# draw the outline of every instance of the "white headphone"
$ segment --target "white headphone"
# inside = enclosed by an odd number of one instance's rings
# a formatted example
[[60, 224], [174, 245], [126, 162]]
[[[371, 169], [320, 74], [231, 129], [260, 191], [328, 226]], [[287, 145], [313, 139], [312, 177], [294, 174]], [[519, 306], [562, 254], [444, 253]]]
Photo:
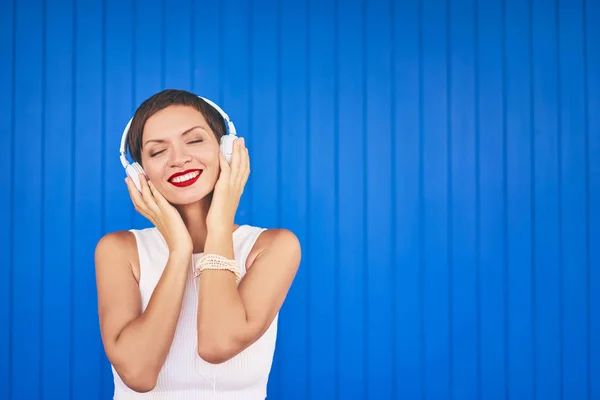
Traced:
[[[220, 143], [220, 151], [225, 157], [227, 162], [230, 163], [233, 150], [233, 143], [235, 139], [237, 139], [235, 126], [226, 113], [215, 103], [203, 97], [197, 96], [205, 101], [220, 113], [224, 120], [226, 132], [221, 138]], [[138, 175], [146, 173], [138, 162], [129, 163], [126, 157], [126, 143], [128, 134], [133, 117], [131, 117], [123, 132], [120, 147], [120, 160], [122, 165], [125, 169], [126, 173], [132, 180], [137, 188], [141, 191], [141, 188]]]

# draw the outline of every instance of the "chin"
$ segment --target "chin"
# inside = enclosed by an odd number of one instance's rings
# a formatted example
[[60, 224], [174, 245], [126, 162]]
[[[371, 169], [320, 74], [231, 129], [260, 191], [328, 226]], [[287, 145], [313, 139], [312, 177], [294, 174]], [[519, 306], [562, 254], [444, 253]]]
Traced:
[[211, 191], [207, 189], [199, 188], [195, 188], [195, 190], [191, 190], [181, 191], [179, 189], [175, 189], [175, 191], [170, 191], [168, 197], [164, 196], [171, 204], [176, 205], [187, 205], [196, 203], [202, 200], [209, 195]]

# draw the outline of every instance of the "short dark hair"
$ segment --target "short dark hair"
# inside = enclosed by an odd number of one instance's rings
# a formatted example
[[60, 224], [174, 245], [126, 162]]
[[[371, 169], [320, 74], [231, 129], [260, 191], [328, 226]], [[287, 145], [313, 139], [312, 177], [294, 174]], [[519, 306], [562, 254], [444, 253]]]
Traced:
[[225, 133], [225, 121], [219, 112], [213, 107], [201, 98], [194, 94], [188, 91], [176, 89], [166, 89], [155, 94], [143, 102], [137, 109], [134, 114], [127, 136], [127, 146], [133, 160], [141, 165], [141, 154], [143, 131], [146, 123], [149, 118], [157, 112], [170, 106], [187, 106], [192, 107], [199, 111], [203, 116], [216, 137], [218, 142]]

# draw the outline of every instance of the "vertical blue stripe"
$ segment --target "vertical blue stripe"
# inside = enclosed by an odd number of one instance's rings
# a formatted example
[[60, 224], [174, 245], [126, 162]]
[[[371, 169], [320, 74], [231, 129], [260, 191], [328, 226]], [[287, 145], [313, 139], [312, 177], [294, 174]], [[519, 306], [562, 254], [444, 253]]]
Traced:
[[559, 65], [561, 153], [561, 222], [562, 226], [561, 237], [563, 253], [562, 261], [563, 303], [562, 325], [563, 347], [563, 397], [568, 398], [586, 398], [588, 383], [587, 359], [588, 355], [587, 342], [587, 330], [586, 221], [586, 177], [585, 120], [584, 63], [582, 2], [559, 2]]
[[[132, 115], [136, 108], [145, 100], [171, 84], [170, 80], [162, 83], [162, 73], [163, 69], [170, 71], [173, 70], [173, 75], [181, 76], [177, 79], [184, 79], [188, 76], [186, 67], [180, 63], [174, 63], [162, 58], [162, 48], [169, 48], [169, 55], [174, 42], [185, 41], [187, 37], [186, 32], [179, 32], [177, 38], [171, 38], [171, 24], [170, 19], [164, 23], [168, 26], [166, 30], [169, 34], [163, 37], [161, 28], [165, 17], [162, 13], [162, 0], [155, 0], [142, 3], [134, 2], [133, 29], [133, 63], [134, 69], [132, 75], [135, 89], [133, 107], [129, 112], [123, 126]], [[165, 43], [162, 39], [167, 39], [170, 41]], [[175, 13], [171, 9], [168, 14]], [[127, 60], [128, 66], [131, 61]], [[178, 26], [182, 26], [180, 21]], [[127, 35], [131, 34], [122, 32]], [[149, 41], [152, 45], [148, 45]]]
[[76, 55], [75, 74], [76, 78], [75, 107], [75, 130], [73, 170], [74, 187], [73, 228], [73, 301], [72, 382], [72, 398], [82, 398], [99, 399], [101, 395], [101, 372], [103, 353], [98, 327], [97, 312], [89, 312], [97, 309], [94, 264], [94, 248], [102, 233], [103, 165], [105, 101], [105, 55], [106, 10], [101, 2], [87, 3], [77, 3], [76, 12]]
[[506, 321], [505, 314], [505, 293], [506, 289], [505, 272], [505, 220], [504, 163], [504, 134], [503, 85], [504, 79], [502, 67], [503, 47], [503, 9], [500, 1], [480, 2], [478, 6], [478, 104], [479, 158], [479, 239], [480, 295], [481, 373], [482, 397], [493, 399], [505, 398], [507, 389], [505, 355], [506, 347], [505, 334]]
[[419, 169], [420, 159], [419, 136], [419, 109], [420, 95], [418, 83], [421, 75], [419, 56], [420, 32], [419, 9], [417, 3], [406, 1], [395, 1], [394, 6], [395, 29], [394, 36], [395, 49], [394, 60], [395, 96], [394, 101], [395, 129], [393, 133], [395, 137], [395, 200], [396, 231], [395, 256], [396, 267], [395, 294], [395, 323], [397, 330], [395, 361], [395, 368], [398, 379], [396, 385], [396, 398], [419, 399], [424, 395], [422, 350], [423, 340], [420, 329], [423, 317], [421, 313], [420, 264], [420, 240], [422, 227], [419, 220], [421, 206], [419, 202]]
[[336, 282], [335, 289], [335, 338], [336, 342], [334, 350], [335, 352], [335, 400], [339, 400], [341, 388], [340, 369], [340, 346], [339, 346], [341, 335], [341, 294], [341, 278], [342, 272], [340, 248], [341, 233], [340, 230], [340, 210], [339, 206], [340, 202], [340, 153], [338, 149], [338, 144], [340, 140], [340, 80], [339, 67], [341, 62], [339, 54], [340, 39], [339, 19], [340, 0], [334, 0], [334, 8], [333, 41], [334, 49], [333, 53], [334, 71], [333, 89], [334, 103], [334, 126], [333, 131], [335, 147], [333, 150], [333, 158], [335, 175], [333, 183], [334, 201], [333, 205], [334, 209], [334, 245], [335, 275]]
[[[136, 64], [135, 24], [134, 1], [121, 2], [112, 0], [105, 2], [105, 50], [104, 54], [105, 76], [103, 104], [102, 138], [101, 204], [100, 227], [101, 235], [118, 230], [130, 229], [132, 210], [132, 205], [124, 180], [125, 174], [118, 158], [120, 141], [123, 129], [133, 114], [131, 107], [134, 95], [133, 91], [137, 83], [132, 73]], [[103, 352], [101, 359], [100, 376], [101, 398], [112, 397], [113, 389], [112, 385], [113, 379], [109, 361]], [[142, 64], [143, 69], [147, 70], [148, 66]], [[145, 220], [145, 226], [150, 224]]]
[[533, 389], [532, 282], [532, 206], [531, 189], [532, 185], [531, 138], [532, 92], [531, 94], [530, 8], [528, 2], [507, 0], [506, 4], [505, 35], [505, 55], [504, 59], [506, 112], [506, 166], [507, 226], [506, 246], [507, 254], [507, 344], [508, 398], [533, 398]]
[[480, 98], [480, 75], [479, 70], [480, 66], [479, 11], [479, 0], [474, 0], [474, 19], [475, 35], [474, 44], [475, 58], [474, 75], [475, 93], [474, 106], [475, 150], [475, 284], [476, 288], [475, 292], [476, 308], [476, 344], [477, 350], [476, 367], [476, 393], [479, 398], [482, 394], [482, 352], [481, 313], [481, 262], [482, 258], [481, 243], [481, 190], [480, 183], [481, 171], [480, 164], [481, 160], [480, 153], [480, 106], [479, 102]]
[[[250, 91], [251, 83], [248, 64], [250, 49], [248, 45], [250, 22], [250, 0], [229, 0], [222, 3], [224, 17], [223, 22], [223, 79], [221, 89], [223, 96], [220, 104], [235, 124], [238, 136], [243, 137], [251, 157], [251, 169], [255, 153], [252, 144], [252, 132], [250, 128], [250, 103], [251, 95]], [[250, 187], [253, 185], [254, 175], [250, 175], [237, 210], [236, 220], [238, 224], [245, 224], [250, 223], [251, 211], [250, 207], [251, 193]]]
[[588, 255], [587, 262], [588, 316], [589, 314], [588, 329], [589, 352], [588, 357], [588, 382], [589, 388], [588, 397], [592, 399], [600, 398], [600, 251], [597, 245], [600, 241], [600, 95], [600, 43], [597, 38], [600, 37], [600, 2], [588, 0], [585, 2], [583, 27], [584, 31], [586, 68], [585, 69], [586, 106], [587, 164], [587, 188], [588, 226], [587, 249]]
[[16, 4], [15, 34], [14, 125], [14, 201], [12, 296], [12, 319], [10, 324], [12, 329], [11, 362], [12, 394], [13, 398], [34, 398], [39, 396], [41, 391], [41, 368], [42, 336], [41, 332], [42, 248], [42, 200], [43, 192], [42, 181], [43, 165], [42, 161], [44, 124], [43, 116], [44, 36], [44, 6], [42, 1], [27, 1]]
[[[221, 78], [221, 66], [219, 62], [219, 58], [222, 51], [222, 39], [219, 34], [221, 31], [220, 27], [221, 23], [221, 10], [222, 6], [221, 2], [207, 2], [196, 0], [192, 0], [192, 11], [193, 15], [192, 28], [192, 40], [193, 46], [192, 51], [193, 67], [193, 91], [219, 103], [219, 98]], [[140, 23], [145, 22], [140, 17]], [[143, 46], [147, 49], [152, 47]]]
[[451, 199], [449, 204], [451, 241], [450, 245], [452, 280], [452, 345], [451, 386], [453, 399], [477, 399], [478, 358], [477, 333], [477, 311], [476, 230], [476, 168], [475, 83], [475, 17], [473, 0], [454, 0], [450, 6], [450, 39], [449, 50], [450, 57], [448, 61], [450, 67], [448, 116], [449, 122], [450, 172], [450, 181]]
[[[278, 145], [280, 138], [278, 107], [279, 101], [279, 90], [278, 43], [279, 37], [277, 8], [268, 0], [252, 0], [253, 6], [251, 12], [252, 39], [251, 48], [252, 80], [251, 103], [253, 103], [250, 130], [253, 134], [249, 149], [250, 155], [252, 182], [251, 198], [252, 211], [252, 224], [267, 227], [278, 226], [278, 168], [277, 164], [278, 156]], [[281, 398], [281, 357], [280, 352], [276, 350], [267, 390], [268, 397]]]
[[556, 43], [557, 33], [555, 25], [556, 11], [549, 0], [533, 0], [532, 39], [533, 96], [534, 170], [533, 182], [534, 190], [533, 196], [534, 212], [533, 218], [534, 228], [534, 237], [533, 250], [535, 284], [534, 288], [535, 358], [536, 367], [534, 380], [536, 397], [540, 399], [560, 399], [560, 391], [560, 321], [559, 317], [560, 303], [559, 217], [558, 134], [558, 89], [556, 85], [557, 67], [556, 59], [557, 55]]
[[[174, 68], [171, 62], [167, 62], [166, 48], [172, 48], [172, 41], [166, 43], [167, 38], [171, 38], [170, 33], [171, 29], [167, 27], [166, 13], [163, 0], [151, 0], [142, 2], [134, 2], [133, 6], [134, 14], [132, 19], [127, 13], [123, 18], [134, 22], [133, 41], [129, 57], [124, 61], [124, 65], [130, 65], [129, 70], [125, 68], [121, 79], [127, 80], [122, 88], [134, 88], [133, 97], [123, 96], [123, 105], [115, 102], [109, 103], [120, 116], [107, 120], [110, 125], [114, 122], [114, 127], [106, 131], [110, 135], [114, 134], [120, 136], [129, 119], [133, 116], [134, 111], [145, 100], [170, 85], [172, 78], [166, 79], [165, 70], [175, 68], [173, 74], [179, 82], [189, 76], [185, 65], [177, 64]], [[126, 196], [126, 202], [130, 207], [132, 218], [132, 227], [139, 229], [149, 227], [151, 223], [133, 208], [133, 204], [129, 196], [123, 181], [125, 174], [117, 159], [113, 158], [113, 165], [119, 172], [114, 171], [115, 183], [119, 181], [119, 185], [110, 186], [114, 191], [119, 190], [119, 196]], [[188, 36], [185, 30], [178, 33], [177, 41], [185, 41]], [[125, 38], [130, 36], [132, 29], [122, 31]], [[130, 224], [123, 218], [115, 218], [115, 221], [121, 220], [125, 223]], [[174, 5], [169, 7], [169, 14], [173, 12]], [[115, 144], [119, 143], [118, 138], [110, 141]], [[178, 26], [185, 24], [181, 21]], [[129, 75], [125, 73], [132, 71]]]
[[303, 257], [306, 261], [305, 265], [308, 270], [308, 313], [309, 317], [308, 344], [308, 398], [319, 398], [336, 399], [336, 354], [337, 338], [336, 311], [338, 278], [336, 268], [336, 175], [336, 155], [337, 151], [335, 103], [336, 102], [335, 0], [321, 1], [310, 0], [309, 8], [308, 74], [309, 78], [308, 95], [309, 116], [308, 147], [307, 152], [310, 162], [307, 166], [308, 170], [308, 210], [307, 223], [310, 227], [310, 234], [303, 250]]
[[71, 336], [71, 315], [68, 311], [71, 307], [71, 257], [73, 236], [70, 223], [72, 206], [72, 183], [68, 171], [72, 170], [73, 132], [72, 126], [73, 106], [73, 53], [74, 17], [71, 1], [49, 1], [46, 5], [45, 40], [46, 75], [44, 91], [44, 100], [43, 193], [43, 220], [42, 325], [42, 393], [51, 393], [57, 397], [69, 399], [71, 376], [70, 350]]
[[131, 73], [134, 65], [141, 65], [142, 70], [146, 71], [151, 67], [142, 60], [139, 64], [134, 51], [138, 48], [134, 42], [137, 24], [134, 23], [134, 10], [132, 1], [127, 2], [107, 1], [106, 30], [105, 36], [106, 44], [106, 72], [105, 99], [104, 144], [105, 154], [103, 154], [104, 175], [103, 188], [104, 193], [102, 223], [102, 234], [109, 232], [130, 228], [132, 213], [135, 213], [124, 181], [125, 173], [118, 159], [121, 135], [128, 121], [133, 115], [132, 105], [134, 96], [132, 92], [134, 88], [147, 86], [145, 82], [138, 86], [137, 77]]
[[[281, 112], [280, 129], [278, 133], [280, 141], [280, 156], [277, 167], [280, 174], [280, 200], [281, 226], [291, 230], [297, 235], [302, 246], [309, 240], [306, 221], [308, 213], [306, 199], [307, 195], [306, 156], [307, 149], [306, 136], [310, 134], [308, 129], [310, 125], [308, 118], [307, 97], [308, 76], [306, 56], [308, 50], [307, 33], [307, 2], [283, 2], [281, 12], [281, 46], [279, 55], [281, 64], [281, 89], [282, 95], [279, 102]], [[308, 320], [307, 308], [308, 268], [307, 262], [302, 262], [292, 287], [289, 292], [280, 317], [281, 341], [278, 348], [282, 355], [281, 371], [282, 397], [288, 399], [304, 399], [308, 393], [307, 344]]]
[[397, 364], [395, 358], [398, 348], [398, 337], [399, 327], [396, 320], [397, 310], [397, 304], [395, 294], [397, 290], [398, 264], [398, 258], [396, 253], [397, 233], [397, 194], [395, 188], [397, 180], [396, 161], [396, 148], [397, 144], [396, 137], [397, 122], [395, 114], [396, 108], [397, 80], [395, 75], [397, 66], [396, 61], [396, 44], [395, 40], [396, 28], [395, 14], [396, 10], [394, 1], [390, 1], [389, 6], [389, 16], [390, 28], [388, 32], [390, 43], [390, 66], [389, 70], [390, 88], [390, 145], [389, 149], [390, 157], [390, 184], [391, 188], [390, 195], [390, 222], [391, 226], [390, 241], [391, 272], [390, 283], [392, 292], [391, 305], [391, 346], [388, 350], [392, 358], [392, 364], [390, 367], [390, 372], [392, 377], [391, 388], [391, 396], [395, 399], [398, 388], [398, 373]]
[[261, 0], [253, 0], [252, 27], [252, 89], [251, 96], [252, 114], [249, 118], [252, 122], [249, 129], [252, 134], [251, 143], [249, 149], [251, 166], [252, 184], [251, 198], [253, 224], [261, 226], [277, 226], [277, 195], [278, 191], [277, 182], [277, 149], [280, 136], [278, 129], [277, 102], [277, 76], [278, 72], [277, 61], [277, 37], [276, 23], [277, 17], [276, 10], [267, 6], [268, 2]]
[[363, 71], [365, 67], [363, 63], [363, 28], [362, 5], [360, 1], [339, 3], [338, 12], [339, 19], [337, 36], [338, 60], [338, 104], [339, 138], [337, 146], [338, 156], [338, 197], [339, 261], [340, 269], [339, 278], [339, 334], [338, 343], [339, 361], [340, 399], [364, 396], [366, 388], [365, 353], [365, 309], [364, 284], [365, 255], [364, 212], [364, 175], [363, 129], [364, 125], [363, 104], [364, 98]]
[[364, 69], [366, 77], [364, 98], [366, 102], [365, 116], [366, 134], [364, 145], [366, 173], [365, 177], [366, 259], [366, 293], [367, 299], [366, 362], [367, 398], [389, 399], [393, 398], [393, 366], [394, 362], [392, 328], [393, 293], [392, 238], [391, 203], [393, 186], [390, 185], [392, 166], [391, 154], [388, 150], [391, 146], [392, 129], [391, 122], [391, 46], [390, 1], [367, 1], [365, 5], [365, 64]]
[[[191, 90], [191, 76], [189, 72], [191, 68], [191, 57], [190, 50], [192, 33], [191, 32], [191, 22], [190, 17], [192, 9], [192, 0], [184, 0], [186, 1], [169, 2], [164, 0], [163, 5], [164, 14], [161, 12], [164, 19], [165, 31], [165, 40], [161, 47], [164, 53], [164, 61], [163, 72], [165, 77], [164, 84], [164, 88]], [[139, 9], [145, 7], [146, 1], [138, 5]], [[145, 42], [142, 42], [140, 48], [148, 47]], [[144, 69], [147, 65], [141, 64], [140, 70]]]
[[423, 285], [423, 311], [425, 371], [425, 398], [449, 399], [450, 389], [449, 328], [450, 322], [447, 302], [449, 297], [448, 227], [447, 180], [448, 155], [447, 108], [447, 14], [445, 1], [428, 0], [422, 2], [422, 20], [421, 24], [422, 40], [422, 88], [421, 109], [422, 121], [421, 130], [422, 152], [422, 197], [423, 261], [422, 265]]
[[6, 193], [0, 198], [0, 325], [5, 328], [0, 330], [0, 397], [10, 399], [11, 394], [12, 376], [11, 368], [12, 362], [12, 328], [13, 280], [13, 256], [14, 192], [14, 125], [16, 112], [15, 105], [15, 47], [15, 1], [5, 1], [0, 3], [0, 54], [4, 55], [0, 60], [0, 87], [4, 88], [5, 96], [0, 97], [0, 107], [3, 111], [0, 115], [0, 136], [4, 144], [0, 149], [0, 170], [4, 171]]

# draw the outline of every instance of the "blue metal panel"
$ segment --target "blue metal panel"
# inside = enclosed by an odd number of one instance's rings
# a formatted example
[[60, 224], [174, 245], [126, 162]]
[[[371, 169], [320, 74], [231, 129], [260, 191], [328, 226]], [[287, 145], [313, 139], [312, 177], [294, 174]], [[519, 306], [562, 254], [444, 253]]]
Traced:
[[[245, 196], [250, 197], [252, 223], [261, 226], [280, 226], [279, 201], [280, 196], [279, 175], [279, 143], [281, 134], [279, 106], [281, 96], [279, 89], [281, 73], [278, 52], [280, 48], [279, 40], [280, 30], [278, 8], [274, 6], [270, 0], [253, 0], [251, 18], [251, 46], [252, 94], [251, 100], [252, 108], [248, 147], [251, 160], [251, 176], [247, 183], [252, 186]], [[275, 398], [283, 398], [282, 378], [282, 357], [280, 352], [276, 350], [268, 386], [268, 393]]]
[[[363, 3], [357, 0], [338, 2], [337, 41], [338, 61], [337, 94], [338, 98], [337, 107], [338, 140], [335, 148], [338, 172], [336, 184], [337, 198], [338, 237], [337, 255], [339, 270], [337, 279], [338, 291], [338, 330], [339, 334], [337, 349], [339, 353], [338, 393], [339, 399], [367, 397], [366, 371], [367, 355], [367, 344], [366, 291], [367, 285], [365, 268], [366, 260], [365, 209], [366, 153], [365, 133], [366, 123], [364, 115], [366, 101], [365, 92], [365, 51], [364, 14]], [[312, 267], [313, 274], [319, 273], [319, 269]]]
[[[278, 133], [277, 168], [279, 200], [278, 208], [279, 224], [295, 232], [301, 243], [306, 243], [307, 239], [307, 154], [308, 115], [307, 24], [307, 1], [281, 1], [279, 12], [280, 30], [278, 36], [279, 69], [280, 78], [278, 102]], [[284, 305], [280, 318], [280, 333], [279, 342], [281, 382], [281, 397], [292, 400], [307, 398], [309, 388], [307, 362], [308, 347], [307, 336], [308, 327], [307, 298], [308, 265], [303, 261], [294, 284]]]
[[43, 257], [42, 250], [44, 217], [43, 213], [44, 155], [43, 149], [47, 133], [44, 121], [45, 110], [43, 105], [46, 73], [44, 36], [45, 30], [45, 9], [42, 1], [25, 1], [16, 3], [14, 26], [15, 43], [14, 66], [14, 140], [13, 199], [14, 203], [12, 236], [13, 240], [11, 334], [11, 362], [12, 396], [24, 398], [35, 398], [42, 392], [42, 298]]
[[424, 377], [426, 384], [424, 391], [425, 398], [450, 399], [450, 339], [449, 324], [450, 292], [449, 278], [448, 211], [448, 165], [449, 161], [448, 150], [448, 34], [447, 5], [445, 1], [435, 0], [426, 0], [421, 2], [421, 54], [420, 98], [421, 194], [422, 260], [423, 333], [424, 337]]
[[[336, 312], [338, 293], [336, 284], [340, 271], [340, 267], [336, 257], [337, 235], [337, 193], [335, 189], [338, 175], [337, 162], [337, 144], [339, 139], [338, 120], [336, 113], [338, 98], [336, 94], [336, 12], [334, 0], [310, 0], [309, 5], [309, 15], [308, 72], [309, 80], [308, 95], [309, 117], [307, 153], [309, 160], [307, 167], [308, 191], [307, 206], [308, 210], [307, 223], [309, 227], [307, 238], [303, 248], [304, 267], [309, 269], [307, 280], [308, 324], [308, 398], [324, 398], [335, 399], [337, 391], [338, 341], [339, 334], [336, 322]], [[313, 269], [314, 265], [320, 265], [319, 270]]]
[[600, 241], [600, 98], [600, 34], [600, 2], [593, 2], [587, 1], [585, 5], [583, 25], [585, 35], [584, 39], [586, 47], [584, 48], [585, 60], [585, 102], [587, 123], [585, 127], [587, 144], [586, 152], [587, 182], [587, 271], [588, 317], [589, 328], [587, 336], [589, 346], [588, 361], [588, 379], [589, 397], [593, 399], [600, 398], [600, 249], [598, 245]]
[[[138, 17], [140, 11], [146, 7], [147, 2], [141, 3], [135, 2], [136, 20], [143, 24], [145, 23], [147, 28], [153, 30], [162, 35], [163, 47], [153, 46], [157, 51], [152, 54], [160, 55], [162, 61], [157, 66], [161, 65], [161, 87], [170, 88], [184, 88], [191, 89], [192, 69], [192, 54], [195, 50], [192, 46], [192, 20], [193, 16], [192, 9], [193, 0], [171, 2], [157, 2], [158, 6], [162, 7], [158, 12], [154, 10], [153, 15], [162, 19], [159, 23], [153, 24], [143, 18]], [[157, 91], [150, 85], [141, 84], [136, 86], [136, 105]], [[136, 36], [135, 51], [153, 48], [146, 45], [145, 32], [139, 32], [140, 36]], [[140, 60], [136, 64], [136, 72], [141, 72], [147, 70], [148, 64]], [[135, 72], [133, 76], [139, 76]]]
[[[251, 150], [253, 133], [260, 134], [260, 130], [256, 131], [250, 131], [250, 121], [253, 107], [260, 106], [260, 100], [257, 104], [251, 103], [251, 92], [252, 82], [251, 75], [252, 69], [250, 59], [251, 50], [250, 41], [252, 37], [250, 33], [250, 22], [249, 11], [250, 1], [228, 0], [220, 3], [222, 28], [221, 33], [221, 54], [223, 77], [219, 88], [221, 95], [220, 105], [227, 110], [236, 110], [235, 118], [232, 116], [236, 128], [247, 143], [247, 147]], [[245, 190], [246, 195], [241, 198], [237, 214], [237, 223], [242, 224], [251, 223], [251, 190], [253, 183], [248, 180]], [[208, 63], [213, 61], [204, 58], [202, 63]], [[252, 161], [256, 152], [252, 152]], [[199, 49], [200, 56], [203, 50]]]
[[73, 332], [71, 347], [71, 395], [73, 399], [89, 398], [98, 400], [101, 395], [101, 372], [104, 357], [99, 333], [97, 312], [91, 312], [96, 306], [96, 290], [94, 268], [94, 249], [104, 229], [103, 212], [104, 185], [106, 173], [104, 157], [106, 150], [105, 142], [106, 100], [105, 84], [106, 80], [106, 5], [99, 1], [93, 2], [78, 2], [75, 7], [75, 84], [73, 168], [68, 174], [73, 181], [73, 204], [71, 220], [73, 227], [72, 310], [71, 321]]
[[246, 0], [165, 2], [32, 0], [0, 2], [0, 136], [0, 169], [6, 178], [0, 209], [0, 398], [103, 399], [112, 397], [112, 374], [102, 346], [98, 327], [93, 252], [98, 239], [108, 231], [150, 226], [132, 207], [116, 155], [122, 130], [137, 106], [150, 95], [166, 87], [189, 89], [218, 101], [232, 117], [251, 151], [252, 173], [238, 212], [238, 222], [294, 230], [303, 245], [302, 265], [280, 316], [279, 339], [268, 388], [269, 398], [376, 399], [593, 398], [600, 397], [600, 179], [600, 7], [597, 1], [358, 0], [294, 1]]
[[558, 92], [556, 84], [557, 72], [557, 51], [556, 47], [557, 33], [555, 23], [557, 16], [553, 1], [533, 2], [531, 28], [532, 32], [533, 102], [533, 125], [531, 133], [534, 151], [533, 197], [534, 209], [533, 215], [534, 227], [533, 237], [534, 245], [532, 250], [534, 263], [534, 326], [535, 360], [534, 364], [535, 388], [534, 392], [538, 398], [551, 399], [561, 398], [560, 295], [559, 227], [558, 130]]
[[476, 248], [478, 227], [477, 200], [477, 183], [476, 179], [478, 172], [477, 157], [476, 116], [476, 41], [474, 35], [476, 28], [474, 0], [452, 1], [450, 7], [449, 36], [449, 98], [448, 102], [450, 167], [448, 186], [451, 196], [448, 201], [449, 223], [449, 244], [451, 255], [449, 267], [451, 275], [451, 335], [452, 345], [450, 350], [451, 366], [451, 378], [450, 385], [453, 398], [458, 399], [472, 400], [480, 398], [479, 350], [480, 346], [477, 324], [479, 319], [479, 302], [477, 255]]
[[367, 398], [390, 399], [394, 398], [394, 354], [390, 350], [394, 348], [393, 338], [394, 332], [393, 306], [394, 294], [394, 270], [392, 262], [392, 196], [394, 185], [392, 178], [392, 112], [392, 33], [391, 2], [386, 0], [366, 1], [364, 12], [365, 57], [364, 106], [363, 116], [365, 127], [363, 149], [365, 169], [365, 242], [365, 260], [364, 264], [366, 283], [365, 321], [367, 328], [365, 340]]
[[422, 250], [423, 228], [421, 224], [421, 190], [422, 186], [420, 113], [421, 85], [421, 38], [420, 31], [421, 11], [418, 2], [401, 0], [394, 4], [394, 88], [393, 108], [394, 124], [393, 138], [395, 143], [394, 152], [394, 186], [395, 242], [394, 267], [396, 274], [394, 286], [395, 290], [395, 344], [396, 398], [415, 399], [423, 399], [425, 388], [423, 318], [423, 299]]
[[503, 53], [504, 45], [503, 30], [504, 26], [502, 2], [478, 2], [476, 18], [477, 52], [476, 87], [477, 172], [476, 183], [478, 222], [477, 258], [479, 298], [478, 323], [481, 390], [480, 397], [488, 399], [505, 399], [507, 394], [506, 331], [507, 322], [506, 307], [506, 238], [506, 128], [504, 120], [506, 106], [503, 92], [505, 79], [503, 64]]
[[[144, 72], [153, 71], [160, 67], [160, 63], [151, 63], [148, 59], [140, 62], [135, 58], [135, 29], [138, 25], [134, 21], [134, 9], [132, 1], [109, 0], [104, 3], [104, 18], [103, 71], [101, 108], [102, 112], [101, 139], [102, 145], [101, 164], [102, 162], [101, 193], [100, 203], [101, 207], [101, 232], [108, 232], [150, 225], [144, 218], [135, 213], [124, 182], [123, 169], [115, 156], [118, 152], [122, 130], [133, 113], [135, 105], [134, 100], [137, 79], [142, 80], [141, 87], [151, 86], [144, 79]], [[112, 393], [112, 373], [107, 358], [102, 354], [102, 365], [99, 372], [100, 390], [100, 399], [108, 398]], [[152, 89], [158, 90], [158, 84], [153, 88], [148, 88], [144, 94], [149, 95]], [[142, 66], [140, 71], [134, 68]], [[136, 214], [138, 219], [131, 219]], [[154, 26], [154, 30], [161, 31]]]
[[15, 50], [14, 52], [15, 36], [14, 16], [15, 8], [13, 2], [3, 1], [0, 5], [0, 54], [4, 55], [0, 60], [0, 86], [3, 94], [0, 98], [0, 137], [3, 143], [0, 147], [0, 170], [4, 176], [2, 194], [0, 198], [0, 397], [9, 399], [12, 385], [11, 345], [12, 337], [12, 292], [13, 288], [12, 279], [13, 260], [14, 188], [14, 123], [15, 111], [14, 97], [15, 93], [14, 74]]
[[70, 393], [71, 361], [70, 344], [73, 340], [71, 325], [72, 290], [71, 292], [73, 234], [71, 219], [73, 204], [73, 183], [72, 179], [74, 131], [73, 127], [74, 87], [73, 49], [74, 37], [74, 10], [70, 2], [59, 0], [46, 2], [45, 48], [44, 117], [43, 142], [43, 218], [42, 329], [42, 388], [41, 393], [51, 393], [57, 398], [69, 398]]
[[533, 398], [533, 332], [532, 273], [533, 269], [532, 246], [533, 223], [532, 214], [533, 197], [532, 192], [533, 171], [532, 156], [533, 152], [531, 132], [533, 109], [531, 46], [532, 41], [529, 26], [530, 11], [527, 3], [516, 0], [506, 1], [504, 12], [505, 24], [504, 55], [503, 68], [504, 72], [505, 108], [505, 146], [506, 229], [506, 310], [507, 316], [506, 327], [507, 391], [509, 398]]
[[586, 225], [587, 219], [586, 166], [586, 125], [584, 57], [583, 2], [568, 2], [560, 4], [558, 11], [558, 45], [559, 135], [560, 148], [559, 155], [559, 210], [561, 233], [560, 251], [562, 294], [561, 328], [563, 364], [562, 393], [565, 398], [586, 398], [588, 391], [588, 358], [587, 267]]

